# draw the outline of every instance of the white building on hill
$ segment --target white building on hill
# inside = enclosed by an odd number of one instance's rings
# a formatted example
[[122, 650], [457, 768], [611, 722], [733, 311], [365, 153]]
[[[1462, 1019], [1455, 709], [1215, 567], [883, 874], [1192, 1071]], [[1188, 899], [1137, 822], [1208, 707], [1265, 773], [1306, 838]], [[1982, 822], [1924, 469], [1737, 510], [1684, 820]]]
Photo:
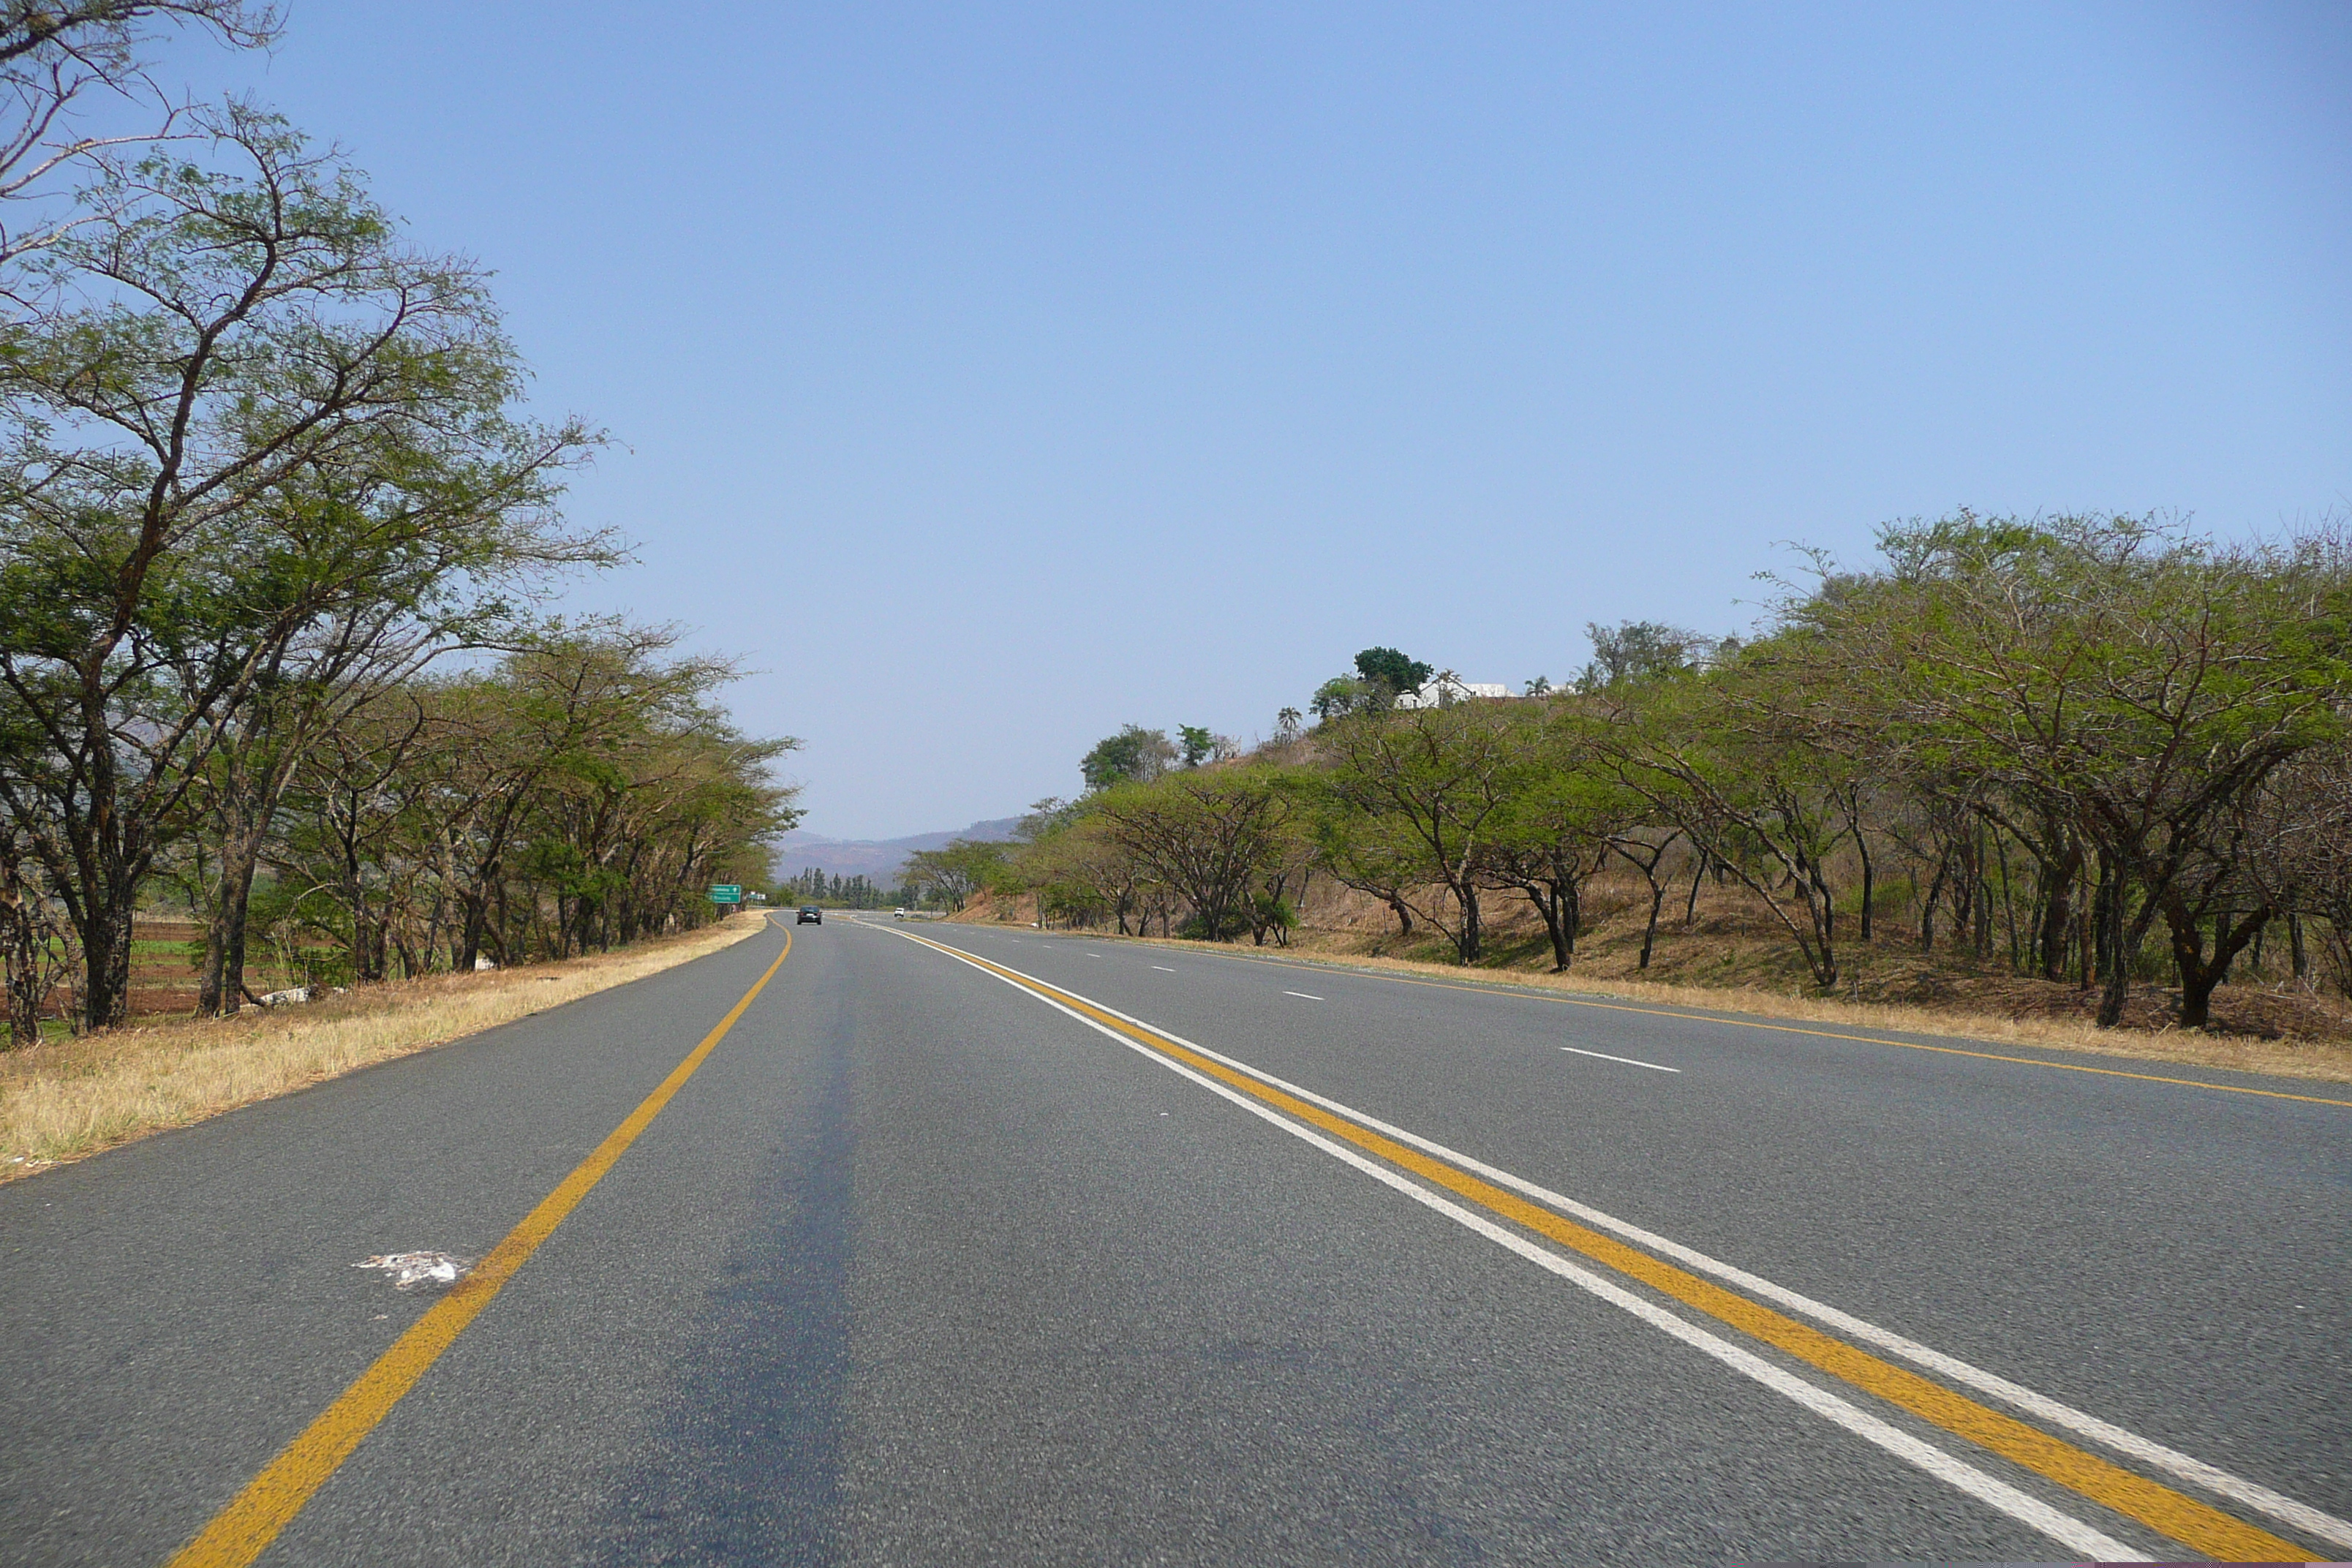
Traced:
[[1437, 708], [1473, 699], [1507, 699], [1514, 696], [1508, 687], [1501, 683], [1465, 682], [1449, 672], [1436, 677], [1414, 691], [1399, 695], [1394, 705], [1402, 709]]

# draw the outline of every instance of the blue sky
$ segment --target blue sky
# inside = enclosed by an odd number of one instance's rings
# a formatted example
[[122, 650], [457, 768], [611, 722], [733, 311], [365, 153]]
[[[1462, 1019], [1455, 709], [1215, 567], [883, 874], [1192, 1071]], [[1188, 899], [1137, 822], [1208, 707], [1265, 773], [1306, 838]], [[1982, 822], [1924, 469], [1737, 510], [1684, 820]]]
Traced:
[[1654, 617], [1719, 632], [1742, 626], [1789, 540], [1864, 558], [1880, 521], [1953, 510], [2172, 510], [2228, 536], [2274, 531], [2352, 507], [2352, 10], [2340, 5], [1779, 7], [645, 5], [294, 2], [289, 40], [266, 61], [177, 46], [165, 72], [196, 89], [247, 88], [351, 151], [420, 240], [488, 263], [547, 411], [586, 415], [617, 444], [572, 489], [572, 514], [638, 541], [638, 565], [576, 586], [572, 605], [684, 623], [757, 669], [729, 698], [748, 729], [800, 736], [809, 828], [846, 837], [948, 828], [1077, 789], [1076, 757], [1125, 721], [1258, 734], [1368, 644], [1390, 644], [1474, 679], [1561, 679], [1585, 658], [1584, 623]]

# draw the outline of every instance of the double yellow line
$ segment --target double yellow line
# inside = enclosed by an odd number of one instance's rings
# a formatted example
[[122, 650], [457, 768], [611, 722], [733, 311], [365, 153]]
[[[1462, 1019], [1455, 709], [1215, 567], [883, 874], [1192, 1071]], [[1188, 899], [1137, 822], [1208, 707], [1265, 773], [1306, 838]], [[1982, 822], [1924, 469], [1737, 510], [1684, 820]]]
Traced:
[[171, 1560], [169, 1568], [243, 1568], [261, 1553], [579, 1204], [678, 1092], [761, 992], [792, 951], [792, 933], [786, 930], [784, 948], [746, 994], [613, 1132], [483, 1258], [479, 1265], [442, 1297]]
[[905, 933], [1246, 1095], [1738, 1330], [1850, 1384], [2210, 1556], [2227, 1562], [2302, 1562], [2305, 1549], [2120, 1467], [1813, 1327], [1532, 1203], [1528, 1199], [1280, 1089], [1081, 998], [964, 951]]

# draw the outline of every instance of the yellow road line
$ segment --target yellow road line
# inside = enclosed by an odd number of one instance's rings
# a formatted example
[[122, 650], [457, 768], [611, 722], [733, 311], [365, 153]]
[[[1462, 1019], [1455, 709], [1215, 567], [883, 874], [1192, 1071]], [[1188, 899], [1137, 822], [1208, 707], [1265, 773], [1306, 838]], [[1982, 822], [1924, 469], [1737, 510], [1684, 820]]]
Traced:
[[761, 992], [790, 953], [793, 935], [787, 929], [783, 951], [728, 1014], [599, 1146], [491, 1250], [472, 1273], [454, 1286], [223, 1509], [170, 1563], [167, 1568], [241, 1568], [257, 1557], [584, 1197], [670, 1101]]
[[1502, 994], [1564, 1005], [1716, 1024], [1729, 1027], [1752, 1028], [1966, 1057], [1977, 1058], [2309, 1103], [2352, 1108], [2351, 1100], [2194, 1080], [1888, 1038], [1766, 1023], [1743, 1016], [1725, 1017], [1706, 1014], [1602, 1002], [1560, 994], [1505, 982], [1480, 984], [1436, 981], [1340, 964], [1320, 964], [1257, 958], [1243, 954], [1213, 953], [1206, 955], [1271, 966], [1337, 972], [1389, 982], [1492, 995]]
[[2304, 1549], [2183, 1494], [2126, 1469], [1820, 1331], [1654, 1257], [1140, 1027], [1084, 999], [950, 946], [912, 938], [970, 962], [1381, 1158], [1796, 1357], [2177, 1541], [2223, 1561], [2302, 1562]]

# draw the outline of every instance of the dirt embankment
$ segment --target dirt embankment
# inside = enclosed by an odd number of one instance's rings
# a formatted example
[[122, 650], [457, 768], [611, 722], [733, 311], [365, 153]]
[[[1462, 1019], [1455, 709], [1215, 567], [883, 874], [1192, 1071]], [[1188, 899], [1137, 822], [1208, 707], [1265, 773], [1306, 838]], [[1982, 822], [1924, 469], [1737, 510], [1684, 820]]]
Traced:
[[[2216, 992], [2207, 1031], [2181, 1031], [2178, 991], [2158, 984], [2134, 986], [2120, 1030], [2100, 1030], [2093, 1024], [2098, 995], [2073, 983], [2017, 976], [2006, 962], [2007, 930], [1998, 931], [1996, 958], [1983, 963], [1941, 937], [1932, 953], [1920, 951], [1916, 912], [1895, 901], [1876, 912], [1873, 942], [1858, 941], [1858, 917], [1842, 918], [1841, 982], [1833, 997], [1818, 991], [1789, 937], [1743, 889], [1705, 886], [1685, 921], [1687, 883], [1667, 899], [1649, 968], [1638, 964], [1650, 894], [1639, 879], [1604, 876], [1587, 887], [1584, 928], [1570, 971], [1559, 975], [1539, 920], [1519, 894], [1491, 894], [1485, 905], [1486, 953], [1470, 976], [1642, 998], [1654, 1003], [1832, 1022], [1843, 1026], [1955, 1036], [2352, 1082], [2352, 1005], [2306, 989], [2281, 972], [2284, 955], [2266, 952], [2262, 969], [2242, 963], [2239, 982]], [[1316, 878], [1286, 949], [1294, 956], [1464, 976], [1446, 937], [1418, 919], [1408, 935], [1384, 903]], [[1036, 919], [1034, 899], [993, 900], [982, 894], [956, 920], [1027, 925]]]

